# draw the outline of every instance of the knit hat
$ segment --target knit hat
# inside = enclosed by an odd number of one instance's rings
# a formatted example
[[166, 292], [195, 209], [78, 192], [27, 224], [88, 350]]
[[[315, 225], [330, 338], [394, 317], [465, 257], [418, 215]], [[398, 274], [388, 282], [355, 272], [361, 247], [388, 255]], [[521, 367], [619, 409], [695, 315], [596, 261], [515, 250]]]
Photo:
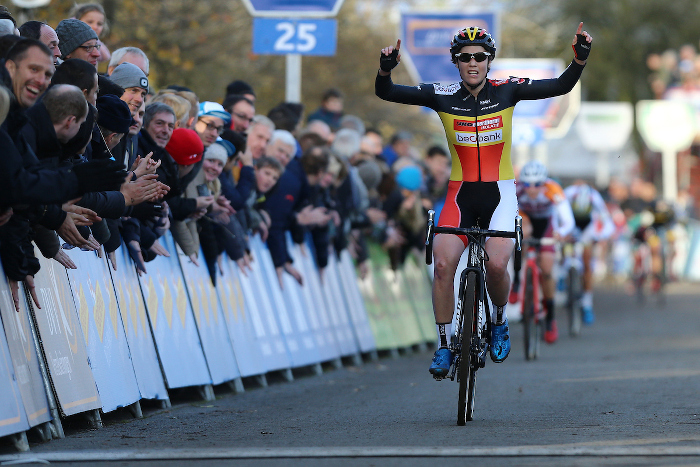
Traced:
[[104, 95], [97, 99], [98, 118], [97, 119], [98, 125], [116, 133], [120, 133], [125, 134], [129, 132], [130, 127], [133, 122], [130, 110], [127, 104], [116, 96], [112, 95]]
[[414, 191], [420, 188], [422, 183], [422, 175], [421, 171], [418, 167], [414, 166], [406, 166], [399, 171], [396, 176], [396, 181], [398, 185], [402, 188], [407, 190]]
[[230, 141], [220, 137], [214, 142], [221, 145], [226, 149], [227, 153], [227, 157], [230, 158], [234, 156], [237, 152], [235, 145]]
[[75, 18], [63, 19], [57, 26], [56, 31], [59, 40], [62, 56], [66, 57], [87, 41], [94, 39], [98, 39], [98, 36], [88, 24]]
[[208, 101], [204, 101], [199, 103], [199, 110], [198, 117], [209, 116], [217, 117], [223, 120], [225, 125], [230, 125], [231, 121], [231, 114], [228, 113], [221, 104], [214, 102]]
[[149, 84], [148, 79], [143, 71], [135, 65], [127, 62], [124, 62], [117, 66], [109, 77], [111, 81], [125, 89], [135, 87], [140, 87], [148, 91]]
[[369, 160], [361, 163], [357, 166], [358, 174], [368, 190], [376, 189], [381, 181], [382, 177], [382, 172], [380, 166], [374, 161]]
[[202, 140], [194, 130], [183, 128], [178, 128], [173, 131], [171, 138], [165, 148], [177, 164], [185, 166], [199, 162], [202, 158], [204, 151]]
[[221, 161], [225, 165], [228, 160], [228, 152], [226, 148], [222, 145], [217, 142], [210, 145], [206, 150], [204, 154], [204, 159], [216, 159]]

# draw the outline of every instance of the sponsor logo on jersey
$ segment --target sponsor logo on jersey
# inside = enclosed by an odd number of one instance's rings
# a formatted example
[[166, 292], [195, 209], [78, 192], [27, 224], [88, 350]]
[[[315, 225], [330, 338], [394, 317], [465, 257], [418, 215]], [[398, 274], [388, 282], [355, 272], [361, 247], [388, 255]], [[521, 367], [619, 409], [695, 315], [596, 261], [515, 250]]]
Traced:
[[501, 79], [497, 80], [489, 80], [490, 83], [494, 86], [499, 86], [505, 84], [509, 82], [509, 79]]
[[453, 110], [465, 111], [470, 111], [470, 109], [467, 109], [455, 107], [454, 106], [450, 108]]
[[455, 83], [447, 85], [443, 85], [435, 82], [434, 87], [434, 91], [436, 95], [452, 95], [457, 93], [461, 87], [459, 83]]
[[510, 81], [517, 84], [521, 84], [525, 82], [527, 80], [523, 78], [512, 77], [511, 76]]
[[455, 135], [456, 142], [459, 144], [471, 145], [482, 144], [488, 144], [499, 143], [503, 141], [503, 133], [501, 129], [491, 131], [487, 131], [476, 133], [475, 132], [463, 133], [456, 132]]
[[454, 119], [454, 130], [469, 131], [473, 132], [477, 131], [480, 132], [494, 129], [503, 128], [503, 120], [501, 115], [495, 117], [477, 121], [476, 126], [474, 121]]
[[480, 101], [481, 106], [482, 105], [490, 104], [490, 99], [486, 99], [488, 100]]

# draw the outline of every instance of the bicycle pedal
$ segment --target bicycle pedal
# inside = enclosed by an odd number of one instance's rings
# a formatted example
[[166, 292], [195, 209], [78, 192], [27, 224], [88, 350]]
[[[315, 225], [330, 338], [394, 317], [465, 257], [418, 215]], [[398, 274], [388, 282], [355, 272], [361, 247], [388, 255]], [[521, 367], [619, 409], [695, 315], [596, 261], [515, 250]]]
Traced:
[[437, 375], [433, 375], [434, 380], [439, 381], [441, 381], [445, 379], [445, 377], [443, 376]]

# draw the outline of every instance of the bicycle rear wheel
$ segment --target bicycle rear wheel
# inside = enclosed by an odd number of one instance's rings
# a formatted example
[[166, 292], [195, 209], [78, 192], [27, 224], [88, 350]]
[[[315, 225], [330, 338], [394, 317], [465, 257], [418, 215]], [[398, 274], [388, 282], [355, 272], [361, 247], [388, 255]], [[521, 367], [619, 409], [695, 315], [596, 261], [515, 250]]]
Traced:
[[475, 329], [478, 324], [477, 316], [476, 289], [477, 276], [475, 272], [469, 271], [466, 278], [466, 287], [462, 299], [461, 307], [463, 318], [462, 322], [461, 343], [461, 357], [458, 370], [459, 389], [458, 402], [458, 414], [457, 425], [462, 426], [473, 419], [473, 414], [475, 395], [476, 369], [472, 364], [471, 347], [472, 339]]
[[582, 318], [581, 301], [580, 303], [581, 291], [581, 278], [577, 267], [570, 267], [568, 272], [567, 297], [567, 308], [569, 320], [569, 334], [572, 336], [578, 336], [580, 333]]
[[522, 319], [524, 326], [524, 348], [526, 360], [531, 360], [537, 358], [539, 347], [539, 339], [538, 324], [535, 319], [534, 287], [532, 270], [529, 267], [525, 275], [524, 288], [524, 296], [522, 306]]

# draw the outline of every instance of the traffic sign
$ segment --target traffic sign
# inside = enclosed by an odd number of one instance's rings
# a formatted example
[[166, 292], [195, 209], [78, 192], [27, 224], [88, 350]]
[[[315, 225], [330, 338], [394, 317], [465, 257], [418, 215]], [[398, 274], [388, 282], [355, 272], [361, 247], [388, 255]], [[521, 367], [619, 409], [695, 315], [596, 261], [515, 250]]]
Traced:
[[242, 0], [251, 15], [255, 17], [281, 17], [314, 18], [332, 17], [336, 16], [344, 0]]
[[281, 55], [292, 54], [326, 56], [334, 56], [336, 49], [336, 37], [337, 21], [333, 19], [300, 19], [278, 18], [254, 18], [253, 25], [253, 36], [252, 51], [257, 54], [266, 54]]

